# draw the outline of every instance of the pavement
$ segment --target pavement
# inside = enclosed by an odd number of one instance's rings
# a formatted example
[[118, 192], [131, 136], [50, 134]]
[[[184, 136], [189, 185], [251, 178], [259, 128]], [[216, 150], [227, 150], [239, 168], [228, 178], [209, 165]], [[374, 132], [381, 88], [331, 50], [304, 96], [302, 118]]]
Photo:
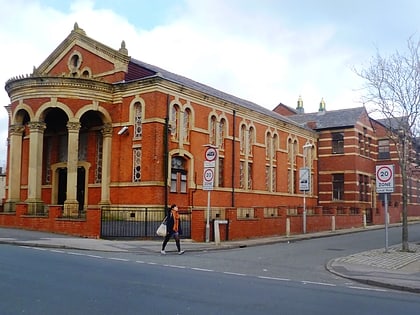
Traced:
[[[420, 293], [420, 243], [410, 243], [408, 252], [401, 252], [401, 245], [389, 246], [387, 251], [383, 248], [358, 253], [347, 256], [332, 259], [325, 266], [328, 271], [339, 276], [370, 285], [411, 292]], [[78, 237], [34, 231], [4, 228], [0, 228], [0, 244], [11, 244], [24, 246], [82, 250], [89, 250], [93, 251], [138, 253], [142, 252], [159, 253], [161, 247], [162, 239], [148, 240], [114, 240], [82, 238]], [[233, 241], [222, 241], [219, 245], [212, 242], [196, 242], [186, 239], [181, 240], [182, 249], [188, 252], [223, 250], [295, 241], [314, 238], [328, 237], [345, 234], [384, 228], [384, 226], [377, 225], [364, 228], [357, 228], [295, 235], [291, 236], [281, 236]], [[176, 249], [174, 244], [168, 244], [167, 251]]]

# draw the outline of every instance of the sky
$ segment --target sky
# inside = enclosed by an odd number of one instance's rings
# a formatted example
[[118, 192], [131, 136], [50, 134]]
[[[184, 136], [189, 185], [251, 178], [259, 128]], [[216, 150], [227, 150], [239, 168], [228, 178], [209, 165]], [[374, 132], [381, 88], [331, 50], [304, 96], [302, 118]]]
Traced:
[[405, 50], [409, 36], [418, 36], [420, 29], [420, 0], [194, 0], [0, 0], [0, 37], [1, 49], [0, 80], [3, 84], [0, 95], [0, 166], [4, 166], [6, 161], [8, 114], [4, 107], [11, 103], [3, 86], [9, 78], [31, 73], [34, 66], [38, 67], [49, 55], [71, 32], [75, 22], [92, 38], [114, 49], [119, 49], [123, 39], [131, 57], [168, 70], [270, 109], [275, 108], [280, 102], [294, 108], [300, 95], [306, 112], [317, 112], [322, 97], [326, 103], [326, 109], [331, 110], [363, 106], [361, 100], [363, 81], [353, 70], [366, 68], [378, 51], [382, 56]]

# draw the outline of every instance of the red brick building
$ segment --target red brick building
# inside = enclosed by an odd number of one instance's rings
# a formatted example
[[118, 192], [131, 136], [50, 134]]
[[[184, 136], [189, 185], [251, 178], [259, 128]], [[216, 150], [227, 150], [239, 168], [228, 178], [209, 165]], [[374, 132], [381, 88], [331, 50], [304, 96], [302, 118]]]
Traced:
[[[69, 35], [32, 74], [9, 79], [5, 86], [10, 99], [7, 179], [6, 194], [0, 214], [0, 225], [20, 227], [95, 237], [102, 236], [105, 208], [120, 212], [116, 221], [128, 221], [141, 224], [151, 219], [145, 211], [140, 213], [127, 209], [159, 209], [159, 216], [152, 219], [158, 225], [168, 204], [176, 203], [187, 216], [191, 239], [204, 241], [209, 192], [203, 189], [205, 169], [210, 169], [212, 183], [210, 219], [226, 219], [229, 223], [222, 236], [231, 239], [310, 232], [363, 225], [363, 214], [367, 212], [370, 222], [383, 222], [375, 187], [375, 167], [378, 157], [379, 130], [383, 125], [370, 119], [364, 108], [327, 112], [323, 102], [319, 113], [304, 114], [301, 99], [297, 111], [281, 104], [274, 111], [130, 57], [123, 41], [118, 51], [88, 37], [77, 25]], [[205, 149], [210, 146], [217, 148], [217, 158], [213, 164], [205, 164]], [[420, 185], [417, 179], [412, 184], [413, 214], [417, 211]], [[396, 210], [391, 214], [392, 222], [399, 221], [398, 191], [391, 197]]]
[[[376, 193], [376, 165], [393, 165], [395, 170], [394, 179], [394, 192], [388, 196], [388, 203], [391, 222], [400, 222], [402, 210], [402, 187], [401, 174], [395, 144], [389, 140], [389, 129], [384, 121], [372, 119], [364, 107], [329, 111], [326, 110], [325, 101], [321, 101], [318, 113], [304, 113], [303, 102], [300, 97], [296, 110], [281, 104], [274, 111], [287, 116], [298, 123], [307, 125], [318, 133], [318, 165], [319, 203], [325, 210], [332, 209], [340, 213], [365, 213], [368, 223], [380, 224], [384, 222], [384, 194]], [[418, 172], [412, 172], [409, 179], [409, 214], [413, 216], [420, 216], [420, 177]], [[416, 156], [415, 147], [411, 153]]]
[[[169, 203], [177, 203], [181, 209], [192, 211], [192, 218], [201, 217], [207, 206], [208, 192], [203, 190], [204, 152], [207, 145], [217, 146], [218, 158], [214, 166], [214, 188], [211, 194], [212, 217], [224, 218], [226, 209], [235, 209], [235, 219], [255, 219], [262, 208], [262, 217], [284, 217], [287, 211], [279, 208], [295, 209], [302, 205], [302, 193], [299, 189], [299, 171], [303, 162], [303, 144], [312, 144], [305, 157], [313, 178], [311, 188], [305, 196], [308, 207], [317, 206], [317, 172], [316, 153], [317, 133], [283, 116], [257, 105], [157, 67], [129, 57], [124, 41], [119, 50], [112, 49], [88, 37], [76, 24], [72, 32], [31, 75], [10, 79], [5, 85], [11, 101], [7, 109], [10, 116], [6, 199], [3, 207], [5, 213], [14, 213], [17, 207], [30, 216], [45, 216], [51, 206], [63, 207], [62, 217], [79, 218], [104, 206], [123, 207], [129, 206], [162, 208]], [[238, 226], [236, 237], [247, 237]], [[258, 228], [254, 235], [268, 233]], [[231, 226], [231, 236], [235, 237], [235, 226]], [[202, 219], [193, 229], [202, 225]]]

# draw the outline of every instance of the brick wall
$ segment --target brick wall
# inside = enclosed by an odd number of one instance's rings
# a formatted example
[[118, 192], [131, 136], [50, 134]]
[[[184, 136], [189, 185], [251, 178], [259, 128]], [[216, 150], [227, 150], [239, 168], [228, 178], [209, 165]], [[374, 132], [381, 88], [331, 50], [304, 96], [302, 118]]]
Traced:
[[0, 226], [6, 226], [10, 228], [16, 228], [65, 234], [91, 238], [100, 238], [101, 211], [98, 209], [91, 209], [87, 211], [85, 219], [71, 219], [61, 218], [62, 212], [62, 206], [50, 206], [48, 216], [40, 216], [28, 215], [27, 206], [26, 204], [16, 204], [16, 213], [10, 213], [0, 212]]

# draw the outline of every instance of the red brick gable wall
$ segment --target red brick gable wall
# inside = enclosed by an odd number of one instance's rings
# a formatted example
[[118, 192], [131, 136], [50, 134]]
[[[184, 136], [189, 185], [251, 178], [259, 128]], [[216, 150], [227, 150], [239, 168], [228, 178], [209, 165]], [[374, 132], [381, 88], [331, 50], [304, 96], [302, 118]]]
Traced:
[[[73, 45], [75, 46], [67, 52], [60, 61], [59, 60], [49, 72], [48, 75], [53, 76], [72, 76], [71, 72], [69, 68], [69, 60], [76, 52], [80, 53], [81, 57], [81, 63], [78, 69], [83, 73], [83, 69], [88, 68], [90, 71], [91, 76], [102, 79], [104, 82], [113, 83], [121, 81], [125, 78], [125, 72], [115, 70], [115, 65], [113, 62], [99, 56], [92, 52], [81, 47], [77, 45]], [[82, 73], [78, 74], [82, 77]]]

